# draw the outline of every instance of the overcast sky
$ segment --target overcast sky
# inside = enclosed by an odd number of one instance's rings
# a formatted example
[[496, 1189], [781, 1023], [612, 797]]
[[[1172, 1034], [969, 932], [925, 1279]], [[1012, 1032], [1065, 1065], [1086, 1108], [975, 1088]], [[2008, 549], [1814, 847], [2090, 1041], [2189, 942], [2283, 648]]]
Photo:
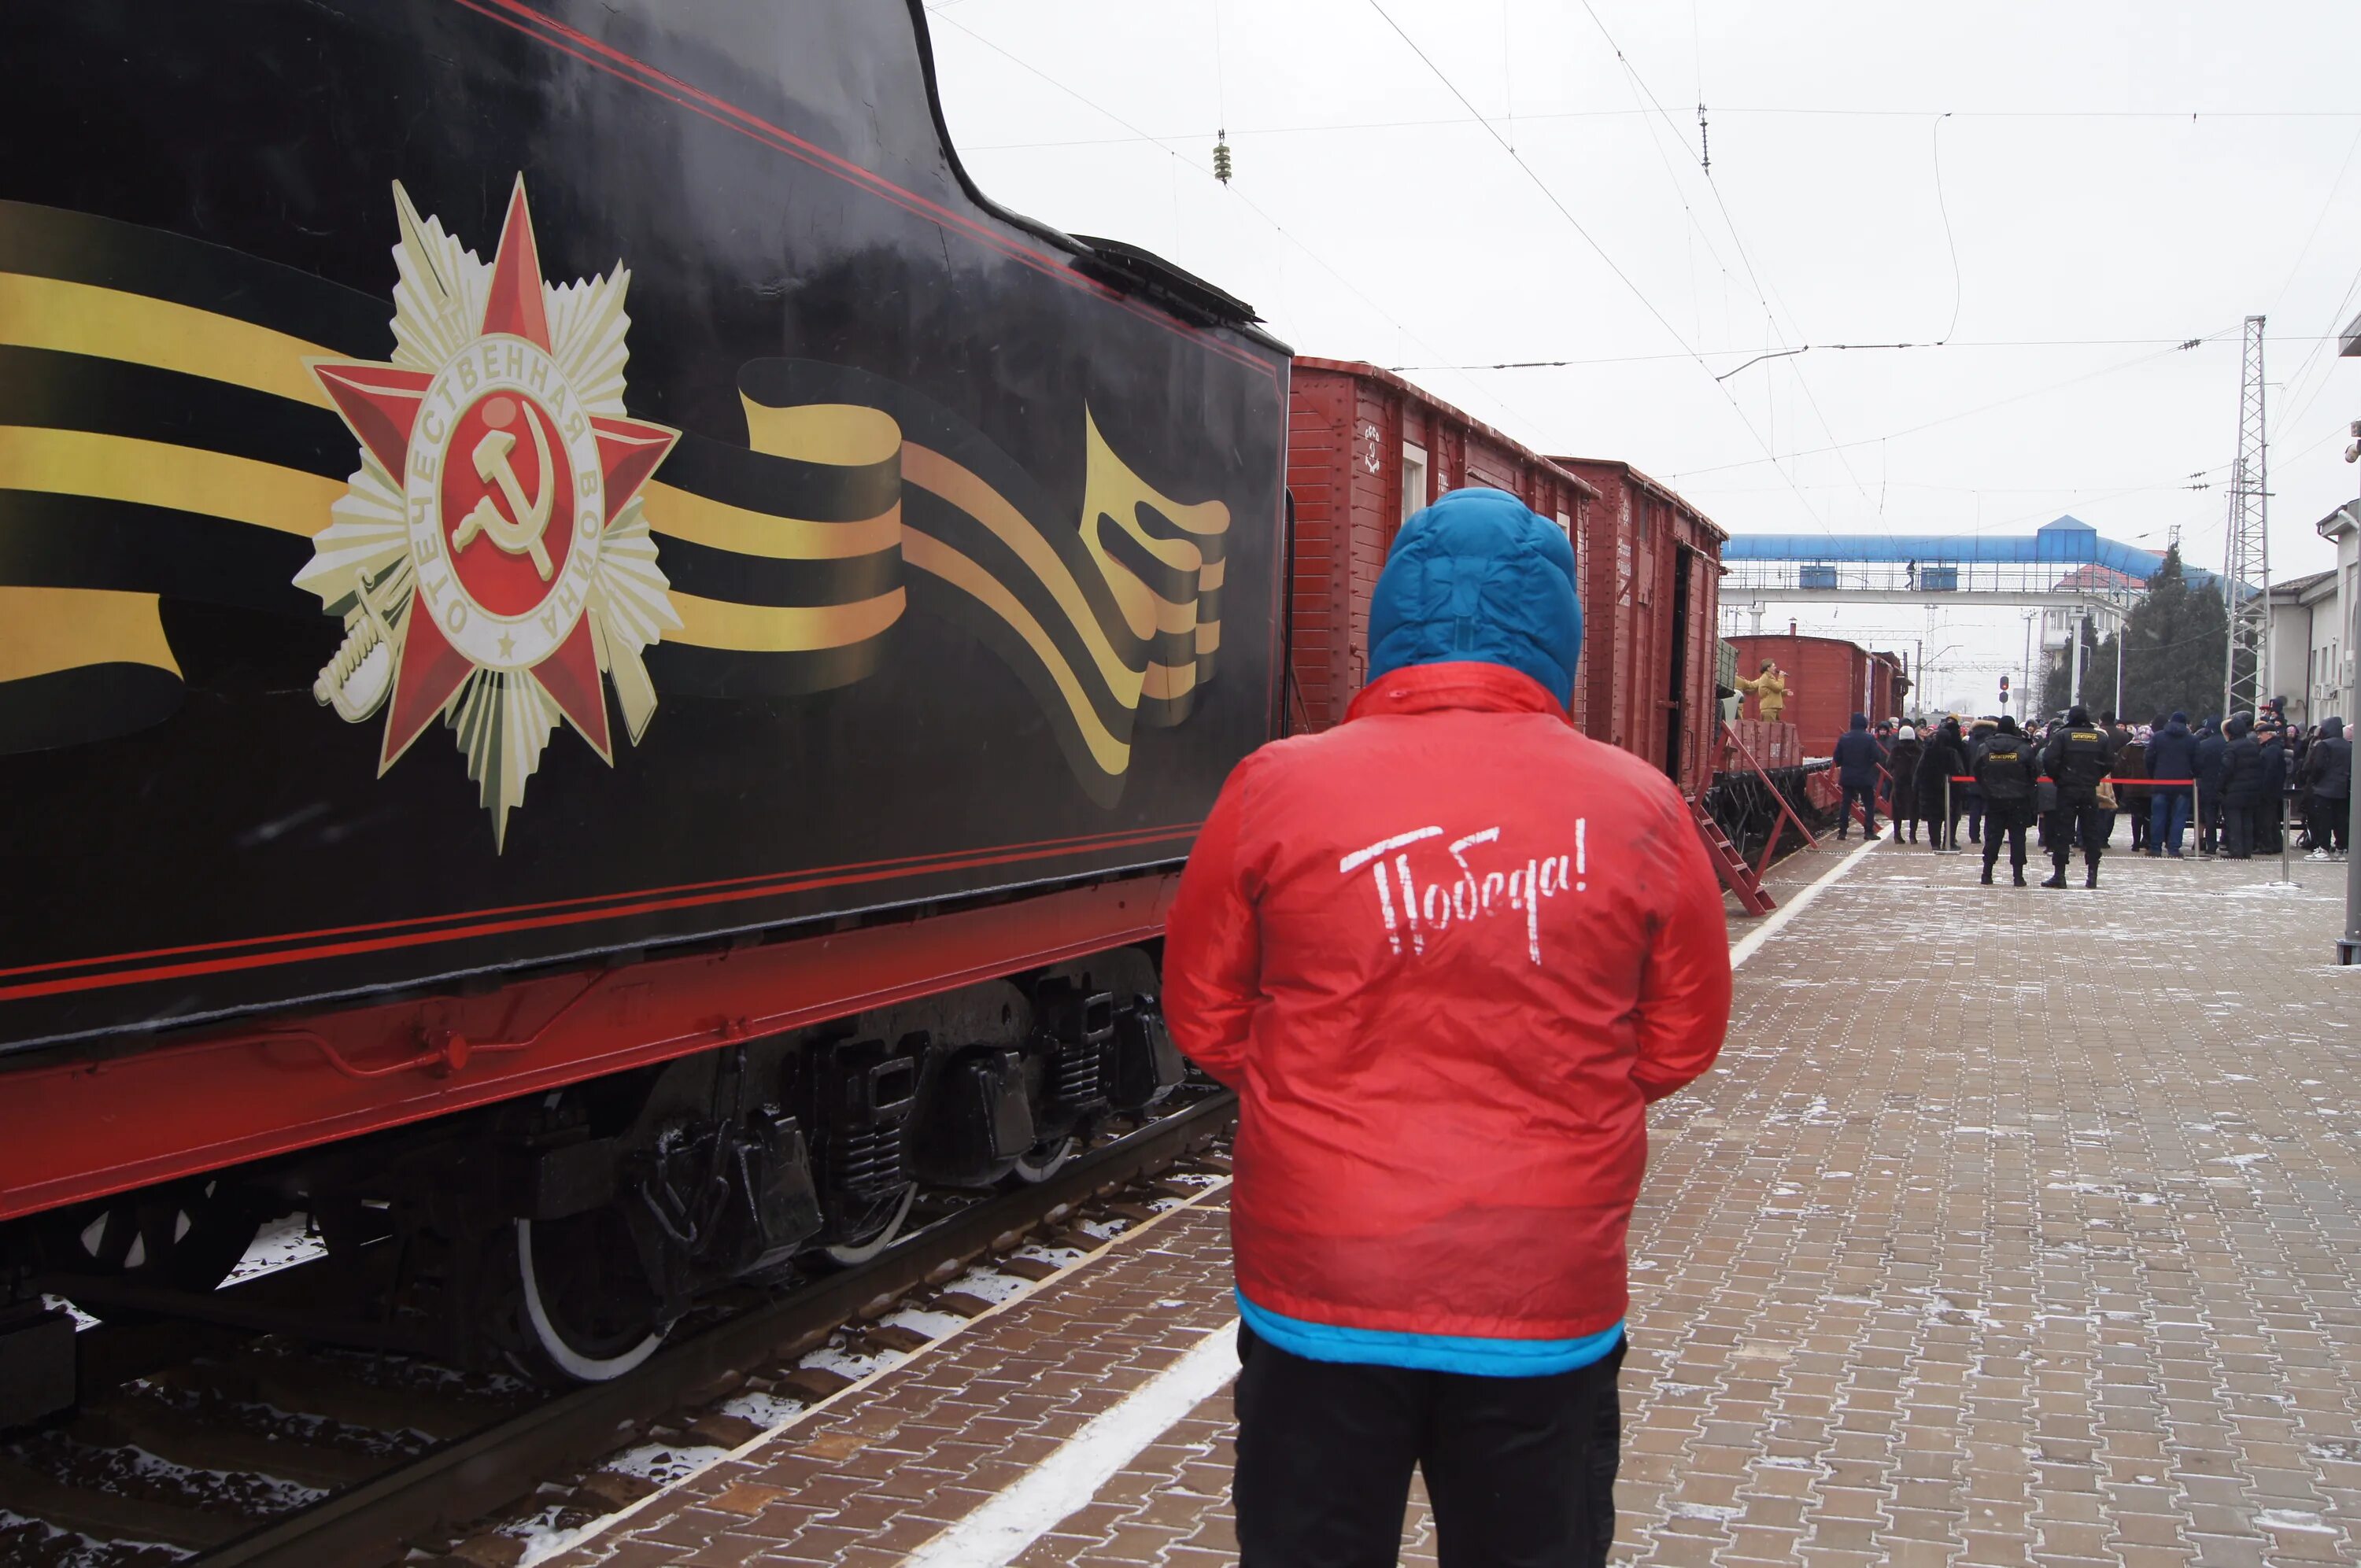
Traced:
[[[929, 6], [949, 123], [973, 175], [995, 199], [1063, 228], [1139, 243], [1253, 303], [1298, 352], [1382, 363], [1535, 447], [1625, 458], [1669, 481], [1730, 532], [2024, 532], [2068, 511], [2115, 537], [2159, 548], [2176, 525], [2191, 562], [2220, 568], [2246, 314], [2268, 316], [2273, 576], [2332, 565], [2312, 523], [2356, 491], [2345, 426], [2361, 413], [2361, 360], [2337, 358], [2333, 334], [2361, 310], [2361, 5], [1996, 4], [1951, 8], [1695, 0], [1223, 0], [1115, 5], [1060, 0], [938, 0]], [[2015, 612], [1950, 613], [1931, 629], [1979, 692], [2022, 642]], [[1883, 643], [1928, 635], [1920, 611], [1806, 609], [1806, 624]], [[1215, 131], [1226, 127], [1236, 175], [1226, 190], [1210, 176]], [[1949, 346], [1877, 352], [1831, 345], [1949, 342]], [[1576, 361], [1545, 369], [1459, 368], [1514, 360]], [[1706, 104], [1711, 171], [1699, 169], [1698, 101]], [[1809, 344], [1812, 350], [1739, 368], [1752, 355]]]

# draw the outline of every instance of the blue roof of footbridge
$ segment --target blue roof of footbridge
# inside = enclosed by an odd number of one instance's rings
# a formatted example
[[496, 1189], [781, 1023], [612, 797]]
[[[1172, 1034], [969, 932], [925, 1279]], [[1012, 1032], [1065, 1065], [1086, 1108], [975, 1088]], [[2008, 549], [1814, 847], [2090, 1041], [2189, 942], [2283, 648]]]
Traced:
[[2103, 537], [2090, 525], [2070, 516], [2060, 518], [2028, 535], [1803, 534], [1734, 534], [1721, 548], [1722, 560], [1936, 564], [2044, 564], [2064, 565], [2097, 565], [2144, 580], [2160, 568], [2161, 554]]

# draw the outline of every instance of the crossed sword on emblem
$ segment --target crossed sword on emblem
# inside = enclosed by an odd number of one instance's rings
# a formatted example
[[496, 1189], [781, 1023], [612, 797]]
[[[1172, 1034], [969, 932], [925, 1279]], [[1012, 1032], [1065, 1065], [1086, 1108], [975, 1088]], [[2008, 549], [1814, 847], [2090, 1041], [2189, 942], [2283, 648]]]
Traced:
[[467, 548], [480, 532], [505, 553], [528, 554], [544, 583], [552, 577], [554, 567], [544, 541], [555, 499], [549, 446], [539, 419], [528, 403], [519, 410], [532, 432], [541, 479], [540, 494], [528, 503], [511, 460], [516, 445], [515, 436], [506, 430], [488, 430], [474, 448], [472, 458], [479, 480], [497, 487], [508, 500], [514, 521], [503, 516], [489, 494], [481, 497], [456, 531], [451, 543], [455, 553]]

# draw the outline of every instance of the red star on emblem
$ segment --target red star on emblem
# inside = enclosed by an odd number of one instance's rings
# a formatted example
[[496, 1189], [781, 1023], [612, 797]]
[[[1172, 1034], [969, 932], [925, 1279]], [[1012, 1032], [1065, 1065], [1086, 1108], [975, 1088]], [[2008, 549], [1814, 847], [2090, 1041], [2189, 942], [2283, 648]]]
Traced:
[[[399, 487], [408, 467], [423, 403], [435, 377], [427, 372], [385, 363], [316, 363], [312, 367], [354, 433]], [[386, 771], [447, 706], [478, 664], [447, 639], [414, 586], [388, 707], [379, 770]], [[477, 335], [522, 338], [545, 355], [554, 353], [535, 240], [521, 174], [509, 204]], [[591, 617], [576, 601], [570, 631], [529, 672], [588, 742], [610, 764], [613, 750]], [[604, 527], [632, 499], [679, 437], [673, 430], [623, 417], [589, 415], [603, 485]], [[522, 558], [501, 558], [489, 546], [468, 559], [477, 574], [499, 574], [506, 615], [532, 609], [550, 576], [537, 532], [533, 547], [541, 576]], [[546, 410], [528, 408], [521, 416], [511, 404], [478, 422], [508, 426], [546, 437], [555, 425]], [[529, 442], [515, 450], [545, 500], [565, 475], [559, 463], [544, 455], [535, 467]], [[476, 497], [478, 511], [489, 503], [495, 524], [522, 525], [514, 484], [494, 499], [489, 486]], [[563, 553], [570, 525], [561, 516], [552, 548]], [[451, 558], [456, 564], [467, 537], [456, 538]]]

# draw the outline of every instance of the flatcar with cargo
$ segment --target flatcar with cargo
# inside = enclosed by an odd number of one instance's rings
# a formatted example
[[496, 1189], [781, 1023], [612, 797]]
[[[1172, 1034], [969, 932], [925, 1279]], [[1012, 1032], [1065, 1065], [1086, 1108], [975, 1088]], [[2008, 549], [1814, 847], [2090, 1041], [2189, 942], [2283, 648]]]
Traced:
[[[1741, 674], [1752, 677], [1767, 659], [1786, 674], [1787, 690], [1783, 720], [1795, 727], [1804, 756], [1828, 758], [1856, 712], [1874, 723], [1903, 716], [1910, 686], [1901, 659], [1894, 653], [1872, 651], [1849, 640], [1800, 634], [1792, 630], [1784, 633], [1731, 636]], [[1758, 717], [1758, 699], [1750, 696], [1744, 702], [1745, 717]]]

